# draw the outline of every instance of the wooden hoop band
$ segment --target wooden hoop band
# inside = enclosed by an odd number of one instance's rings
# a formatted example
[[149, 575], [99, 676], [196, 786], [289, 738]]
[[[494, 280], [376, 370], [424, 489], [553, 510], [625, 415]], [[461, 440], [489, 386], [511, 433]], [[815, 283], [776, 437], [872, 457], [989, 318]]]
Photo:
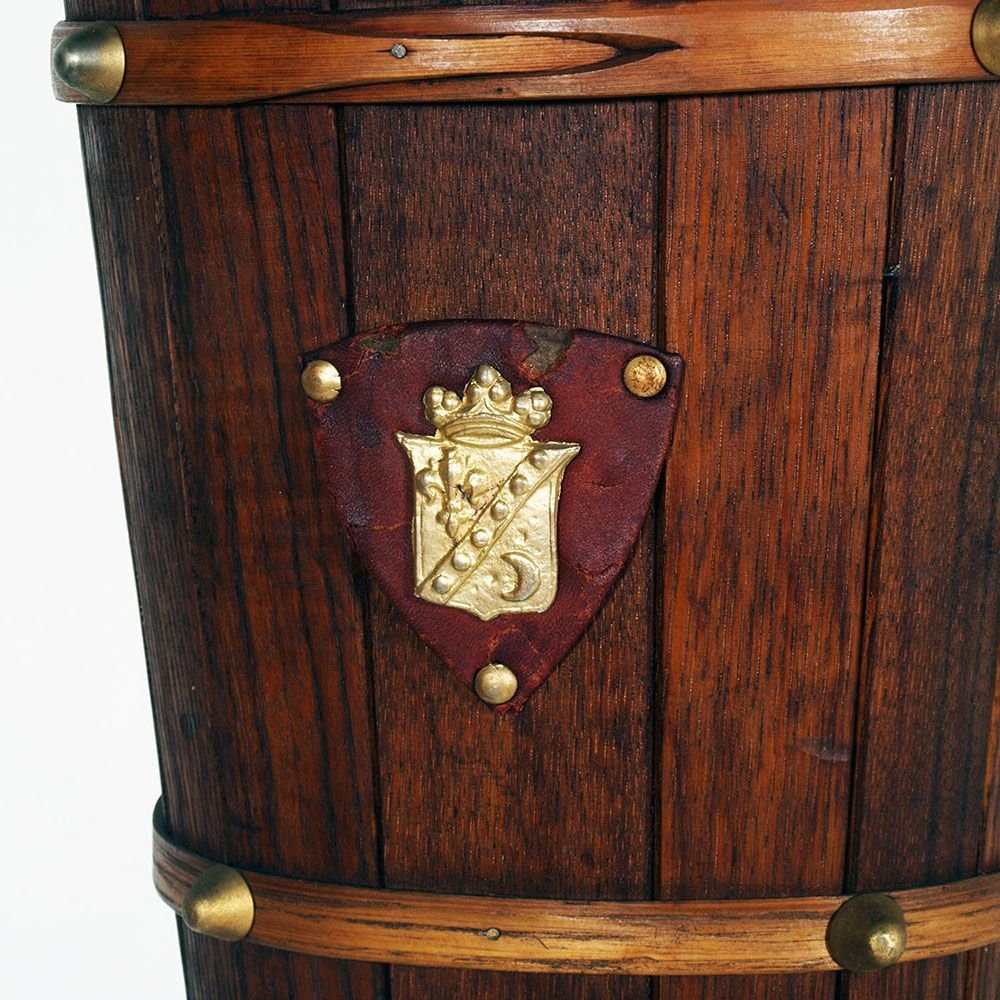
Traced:
[[[971, 28], [977, 0], [729, 0], [656, 4], [601, 0], [544, 7], [503, 6], [189, 20], [118, 21], [113, 24], [63, 23], [55, 28], [55, 91], [60, 100], [134, 105], [226, 105], [265, 101], [354, 103], [574, 99], [990, 79], [976, 52], [991, 66], [998, 14], [989, 0], [978, 20], [981, 45], [975, 52]], [[115, 78], [95, 87], [94, 69], [109, 62], [115, 70]]]
[[[323, 957], [405, 965], [554, 973], [610, 973], [648, 976], [681, 975], [760, 974], [838, 970], [826, 944], [829, 921], [849, 897], [823, 896], [747, 900], [663, 902], [565, 902], [542, 899], [476, 897], [363, 888], [306, 881], [239, 869], [252, 897], [246, 940], [277, 949]], [[953, 883], [891, 893], [905, 916], [907, 945], [902, 961], [942, 957], [1000, 941], [1000, 872]], [[154, 815], [154, 882], [161, 897], [180, 914], [190, 888], [217, 863], [182, 848], [166, 835], [159, 806]]]

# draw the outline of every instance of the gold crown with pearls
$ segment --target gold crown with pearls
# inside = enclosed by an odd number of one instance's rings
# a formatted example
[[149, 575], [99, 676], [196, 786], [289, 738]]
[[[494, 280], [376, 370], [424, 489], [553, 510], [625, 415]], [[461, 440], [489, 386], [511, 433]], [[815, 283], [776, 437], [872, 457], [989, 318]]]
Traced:
[[461, 399], [456, 392], [437, 386], [428, 389], [423, 398], [426, 417], [438, 430], [442, 437], [460, 443], [487, 445], [498, 445], [526, 440], [536, 430], [549, 423], [553, 401], [543, 389], [535, 387], [515, 396], [508, 381], [490, 364], [479, 365], [467, 384]]

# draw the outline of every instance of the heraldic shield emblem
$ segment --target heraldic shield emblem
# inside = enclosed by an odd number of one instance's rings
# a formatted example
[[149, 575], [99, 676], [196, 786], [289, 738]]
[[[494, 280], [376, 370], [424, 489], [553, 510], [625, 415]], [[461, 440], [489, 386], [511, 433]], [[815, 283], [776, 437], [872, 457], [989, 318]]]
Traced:
[[585, 629], [623, 568], [644, 520], [667, 454], [679, 394], [682, 360], [636, 343], [582, 330], [559, 330], [519, 323], [463, 321], [419, 324], [382, 330], [337, 343], [306, 359], [302, 381], [310, 401], [320, 469], [361, 558], [395, 606], [460, 679], [500, 711], [519, 710]]
[[462, 396], [436, 385], [424, 397], [426, 417], [438, 429], [434, 438], [402, 432], [396, 434], [414, 466], [413, 554], [415, 566], [415, 595], [425, 600], [465, 610], [486, 621], [506, 613], [540, 613], [550, 608], [558, 588], [557, 512], [564, 469], [579, 451], [579, 444], [534, 441], [533, 431], [548, 424], [552, 403], [549, 395], [536, 386], [515, 397], [509, 382], [491, 365], [480, 365]]

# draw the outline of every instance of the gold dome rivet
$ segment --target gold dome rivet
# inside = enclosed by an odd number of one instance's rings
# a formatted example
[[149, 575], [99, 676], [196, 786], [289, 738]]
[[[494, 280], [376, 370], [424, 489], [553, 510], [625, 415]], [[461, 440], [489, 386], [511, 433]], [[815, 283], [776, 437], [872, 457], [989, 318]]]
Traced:
[[491, 663], [477, 673], [474, 683], [475, 691], [482, 701], [491, 705], [503, 705], [510, 701], [516, 693], [518, 688], [518, 681], [514, 672], [504, 665], [497, 663]]
[[223, 865], [216, 865], [205, 871], [186, 893], [182, 907], [182, 916], [186, 925], [196, 933], [227, 941], [240, 941], [248, 935], [254, 922], [255, 907], [251, 890], [242, 875], [233, 869]]
[[331, 403], [341, 394], [342, 382], [338, 369], [328, 361], [320, 360], [315, 360], [308, 363], [303, 370], [301, 378], [303, 390], [310, 399], [318, 403]]
[[126, 56], [121, 34], [115, 26], [107, 22], [95, 22], [65, 37], [53, 51], [52, 66], [55, 76], [67, 86], [81, 93], [96, 103], [110, 103], [118, 94], [124, 81]]
[[853, 972], [873, 971], [890, 967], [900, 961], [907, 946], [907, 933], [905, 917], [899, 905], [888, 895], [877, 893], [866, 893], [851, 897], [832, 915], [827, 932], [827, 948], [832, 958], [840, 967]]
[[976, 57], [985, 69], [992, 74], [1000, 77], [1000, 0], [982, 0], [975, 12], [972, 24], [972, 44]]
[[648, 398], [653, 397], [660, 393], [667, 383], [667, 372], [663, 363], [656, 357], [649, 355], [639, 355], [631, 359], [624, 368], [623, 379], [626, 387], [630, 393], [641, 398]]

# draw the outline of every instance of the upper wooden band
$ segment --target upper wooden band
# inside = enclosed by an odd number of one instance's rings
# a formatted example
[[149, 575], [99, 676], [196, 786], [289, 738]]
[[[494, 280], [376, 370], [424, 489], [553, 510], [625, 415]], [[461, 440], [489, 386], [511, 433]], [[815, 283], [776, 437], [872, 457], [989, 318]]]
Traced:
[[[990, 79], [973, 50], [971, 28], [977, 0], [698, 0], [661, 4], [619, 2], [533, 7], [474, 7], [270, 18], [257, 16], [219, 20], [115, 22], [103, 39], [117, 60], [122, 44], [126, 66], [120, 88], [106, 91], [69, 86], [83, 68], [99, 64], [99, 55], [88, 56], [87, 46], [71, 42], [73, 59], [57, 58], [56, 94], [62, 100], [141, 105], [222, 105], [258, 101], [323, 102], [387, 102], [591, 98]], [[56, 47], [86, 26], [66, 22], [55, 29]]]
[[[828, 922], [848, 897], [834, 896], [746, 900], [663, 902], [565, 902], [541, 899], [479, 897], [384, 890], [318, 883], [240, 870], [253, 896], [253, 922], [246, 940], [278, 949], [323, 957], [405, 965], [555, 973], [611, 973], [649, 976], [787, 973], [838, 969], [826, 945]], [[941, 957], [1000, 941], [1000, 872], [951, 884], [891, 893], [905, 915], [908, 943], [902, 961]], [[189, 889], [215, 863], [180, 847], [166, 836], [158, 811], [154, 821], [154, 881], [160, 896], [179, 913]]]

